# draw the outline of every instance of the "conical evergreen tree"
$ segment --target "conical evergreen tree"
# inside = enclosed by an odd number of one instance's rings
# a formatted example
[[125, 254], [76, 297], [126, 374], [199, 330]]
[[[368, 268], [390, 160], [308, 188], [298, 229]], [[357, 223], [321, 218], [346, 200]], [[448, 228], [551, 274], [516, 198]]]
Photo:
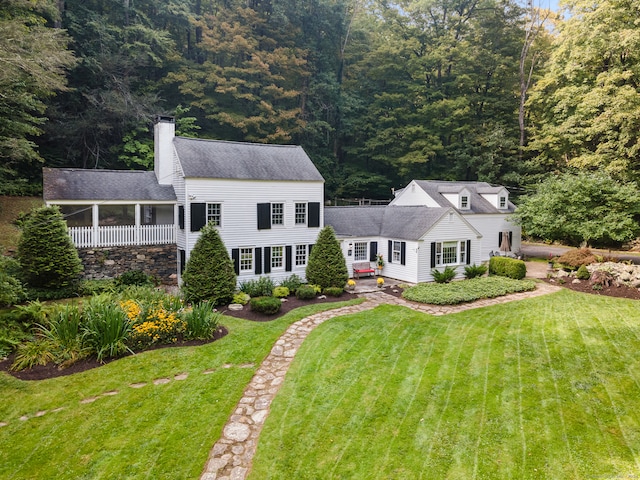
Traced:
[[332, 227], [327, 225], [320, 232], [317, 241], [310, 254], [306, 271], [306, 278], [309, 283], [321, 286], [322, 288], [333, 287], [343, 288], [348, 280], [348, 272], [343, 254]]
[[192, 251], [182, 276], [182, 291], [186, 301], [191, 302], [209, 301], [215, 305], [223, 305], [230, 302], [236, 289], [236, 276], [233, 263], [215, 226], [208, 224], [201, 230], [201, 234]]
[[22, 227], [22, 232], [18, 246], [18, 256], [24, 281], [31, 287], [54, 290], [71, 287], [78, 283], [83, 267], [77, 251], [67, 232], [67, 227], [58, 206], [44, 207], [33, 210], [26, 219]]

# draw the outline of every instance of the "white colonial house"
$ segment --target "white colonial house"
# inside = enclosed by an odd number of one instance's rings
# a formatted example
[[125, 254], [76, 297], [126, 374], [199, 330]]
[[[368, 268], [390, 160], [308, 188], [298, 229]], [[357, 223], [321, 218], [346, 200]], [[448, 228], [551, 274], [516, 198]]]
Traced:
[[484, 262], [493, 254], [509, 254], [520, 249], [520, 228], [509, 221], [514, 208], [504, 187], [475, 182], [412, 181], [386, 206], [324, 207], [324, 179], [301, 147], [194, 139], [176, 136], [173, 117], [157, 117], [154, 129], [154, 172], [44, 168], [43, 173], [45, 203], [59, 205], [67, 221], [69, 233], [79, 251], [89, 278], [113, 277], [130, 269], [139, 269], [171, 281], [178, 281], [203, 226], [210, 223], [216, 226], [235, 266], [239, 283], [268, 275], [276, 282], [295, 273], [304, 279], [308, 257], [320, 231], [327, 224], [333, 227], [340, 242], [350, 273], [355, 263], [375, 266], [378, 253], [385, 259], [382, 275], [412, 283], [432, 280], [432, 269], [453, 266], [462, 275], [464, 266]]
[[143, 245], [166, 245], [176, 251], [178, 278], [184, 267], [204, 225], [210, 222], [216, 226], [234, 262], [239, 282], [269, 275], [276, 281], [294, 273], [304, 278], [308, 255], [323, 225], [324, 180], [302, 148], [297, 146], [271, 145], [194, 139], [175, 136], [175, 123], [172, 117], [157, 117], [155, 125], [155, 159], [154, 172], [65, 169], [43, 169], [45, 203], [60, 205], [67, 219], [70, 235], [79, 249], [109, 251], [104, 263], [108, 263], [120, 246], [135, 247], [131, 253], [135, 258], [150, 261], [151, 254]]
[[456, 269], [458, 277], [463, 277], [465, 265], [479, 264], [490, 259], [490, 255], [512, 255], [520, 249], [521, 229], [509, 220], [515, 208], [509, 200], [506, 188], [481, 182], [451, 182], [414, 180], [405, 188], [396, 192], [395, 197], [389, 205], [381, 207], [325, 207], [325, 223], [333, 227], [340, 242], [349, 270], [353, 272], [353, 265], [366, 261], [375, 267], [377, 255], [382, 255], [385, 264], [382, 275], [412, 283], [433, 281], [432, 269], [437, 269], [441, 271], [448, 266]]

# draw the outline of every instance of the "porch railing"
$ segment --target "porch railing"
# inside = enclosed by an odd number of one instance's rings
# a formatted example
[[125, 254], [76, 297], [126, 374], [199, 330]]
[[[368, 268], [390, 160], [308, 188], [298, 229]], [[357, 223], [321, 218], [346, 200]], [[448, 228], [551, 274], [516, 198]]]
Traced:
[[132, 225], [122, 226], [78, 227], [69, 227], [68, 231], [71, 238], [76, 247], [80, 248], [87, 247], [103, 247], [137, 245], [171, 244], [176, 242], [176, 229], [174, 224], [167, 225], [146, 225], [136, 226]]

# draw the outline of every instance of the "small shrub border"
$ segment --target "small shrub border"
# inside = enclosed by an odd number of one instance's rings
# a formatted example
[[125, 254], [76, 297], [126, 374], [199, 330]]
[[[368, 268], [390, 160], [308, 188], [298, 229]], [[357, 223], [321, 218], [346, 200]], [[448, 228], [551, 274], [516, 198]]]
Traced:
[[494, 276], [496, 277], [481, 277], [447, 284], [425, 283], [410, 287], [403, 291], [402, 297], [408, 300], [427, 304], [440, 305], [453, 305], [488, 298], [494, 298], [512, 293], [535, 290], [536, 286], [535, 282], [530, 280], [516, 280], [505, 277]]
[[268, 296], [263, 296], [261, 297], [256, 297], [251, 299], [250, 304], [251, 310], [268, 315], [271, 315], [276, 313], [280, 310], [282, 303], [280, 299], [274, 297]]

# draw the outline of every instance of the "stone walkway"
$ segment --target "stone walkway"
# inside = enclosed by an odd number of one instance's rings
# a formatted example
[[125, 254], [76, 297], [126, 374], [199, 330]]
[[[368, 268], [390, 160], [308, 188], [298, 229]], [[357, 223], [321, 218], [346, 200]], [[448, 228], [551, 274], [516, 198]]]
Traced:
[[561, 288], [545, 283], [539, 283], [534, 291], [513, 294], [493, 299], [482, 300], [468, 304], [452, 306], [442, 306], [426, 305], [407, 301], [382, 292], [363, 293], [366, 300], [362, 304], [340, 308], [323, 312], [307, 317], [292, 324], [278, 340], [246, 388], [234, 412], [223, 429], [222, 436], [213, 447], [200, 479], [205, 480], [243, 480], [249, 471], [263, 425], [269, 413], [270, 405], [283, 382], [288, 369], [299, 347], [310, 332], [319, 325], [333, 317], [357, 313], [385, 304], [406, 306], [415, 310], [433, 315], [441, 315], [543, 295], [557, 291]]

